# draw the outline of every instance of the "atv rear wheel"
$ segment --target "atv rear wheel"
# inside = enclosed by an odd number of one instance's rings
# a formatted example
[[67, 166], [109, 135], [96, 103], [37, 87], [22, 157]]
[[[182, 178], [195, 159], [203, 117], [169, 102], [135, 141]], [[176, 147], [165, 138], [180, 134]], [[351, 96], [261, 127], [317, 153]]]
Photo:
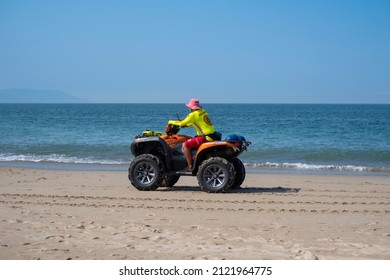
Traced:
[[235, 189], [240, 188], [245, 179], [246, 173], [245, 167], [241, 160], [237, 158], [235, 158], [230, 162], [232, 163], [236, 173], [234, 181], [232, 187], [232, 189]]
[[227, 191], [232, 185], [234, 181], [235, 176], [235, 172], [232, 164], [223, 158], [218, 157], [214, 157], [204, 161], [200, 166], [197, 176], [198, 182], [201, 187], [204, 191], [214, 193]]
[[139, 190], [143, 191], [147, 191], [156, 190], [161, 184], [163, 180], [163, 169], [159, 159], [151, 154], [142, 154], [144, 155], [137, 156], [130, 164], [128, 171], [128, 176], [133, 186]]

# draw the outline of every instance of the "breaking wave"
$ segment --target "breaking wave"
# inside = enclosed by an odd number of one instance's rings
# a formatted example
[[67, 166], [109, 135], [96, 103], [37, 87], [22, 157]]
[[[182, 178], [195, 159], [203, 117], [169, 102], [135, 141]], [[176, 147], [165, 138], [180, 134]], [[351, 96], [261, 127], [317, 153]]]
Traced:
[[77, 164], [91, 164], [114, 165], [118, 165], [123, 164], [126, 162], [116, 160], [100, 159], [88, 157], [84, 158], [75, 157], [62, 154], [37, 155], [33, 154], [25, 154], [27, 155], [21, 154], [17, 155], [9, 154], [0, 154], [0, 161], [5, 162], [30, 162], [43, 163], [41, 162], [50, 163], [54, 163]]
[[268, 162], [264, 163], [246, 163], [246, 167], [253, 169], [265, 169], [282, 170], [286, 170], [293, 169], [291, 170], [314, 171], [328, 171], [349, 172], [379, 172], [390, 173], [390, 167], [369, 167], [365, 166], [343, 165], [322, 165], [316, 164], [294, 163], [273, 163]]

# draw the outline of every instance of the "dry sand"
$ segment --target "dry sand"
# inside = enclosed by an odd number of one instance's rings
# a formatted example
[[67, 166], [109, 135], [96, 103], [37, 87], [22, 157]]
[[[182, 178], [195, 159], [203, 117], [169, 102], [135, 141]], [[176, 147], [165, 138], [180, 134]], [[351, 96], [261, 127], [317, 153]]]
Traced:
[[211, 194], [201, 191], [194, 177], [182, 177], [174, 189], [161, 189], [151, 192], [141, 192], [130, 186], [126, 172], [63, 171], [41, 170], [2, 167], [0, 173], [0, 259], [139, 259], [360, 259], [390, 259], [390, 176], [347, 176], [280, 174], [248, 174], [242, 189], [223, 194]]

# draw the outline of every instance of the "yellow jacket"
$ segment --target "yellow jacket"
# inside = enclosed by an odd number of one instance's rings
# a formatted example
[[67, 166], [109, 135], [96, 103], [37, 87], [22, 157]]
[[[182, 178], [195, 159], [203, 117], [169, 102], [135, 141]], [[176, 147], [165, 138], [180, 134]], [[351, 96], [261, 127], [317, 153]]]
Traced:
[[[167, 123], [170, 124], [184, 127], [192, 125], [196, 131], [198, 136], [206, 135], [214, 133], [215, 131], [214, 127], [207, 113], [204, 109], [198, 109], [200, 110], [195, 110], [188, 114], [186, 118], [185, 119], [181, 121], [177, 120], [171, 120]], [[212, 141], [211, 137], [207, 137], [207, 140]]]

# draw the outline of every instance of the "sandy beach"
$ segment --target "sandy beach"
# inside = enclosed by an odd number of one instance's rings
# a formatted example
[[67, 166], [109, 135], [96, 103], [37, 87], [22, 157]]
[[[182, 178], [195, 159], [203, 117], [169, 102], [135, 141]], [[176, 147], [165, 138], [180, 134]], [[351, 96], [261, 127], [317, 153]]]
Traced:
[[69, 259], [186, 259], [333, 259], [390, 259], [390, 177], [380, 176], [366, 176], [279, 174], [257, 174], [249, 173], [241, 189], [222, 194], [209, 194], [200, 190], [195, 177], [182, 177], [175, 188], [159, 189], [153, 192], [141, 192], [131, 186], [126, 172], [112, 171], [63, 171], [1, 167], [0, 172], [0, 259], [23, 259], [27, 260], [46, 259], [64, 260]]

